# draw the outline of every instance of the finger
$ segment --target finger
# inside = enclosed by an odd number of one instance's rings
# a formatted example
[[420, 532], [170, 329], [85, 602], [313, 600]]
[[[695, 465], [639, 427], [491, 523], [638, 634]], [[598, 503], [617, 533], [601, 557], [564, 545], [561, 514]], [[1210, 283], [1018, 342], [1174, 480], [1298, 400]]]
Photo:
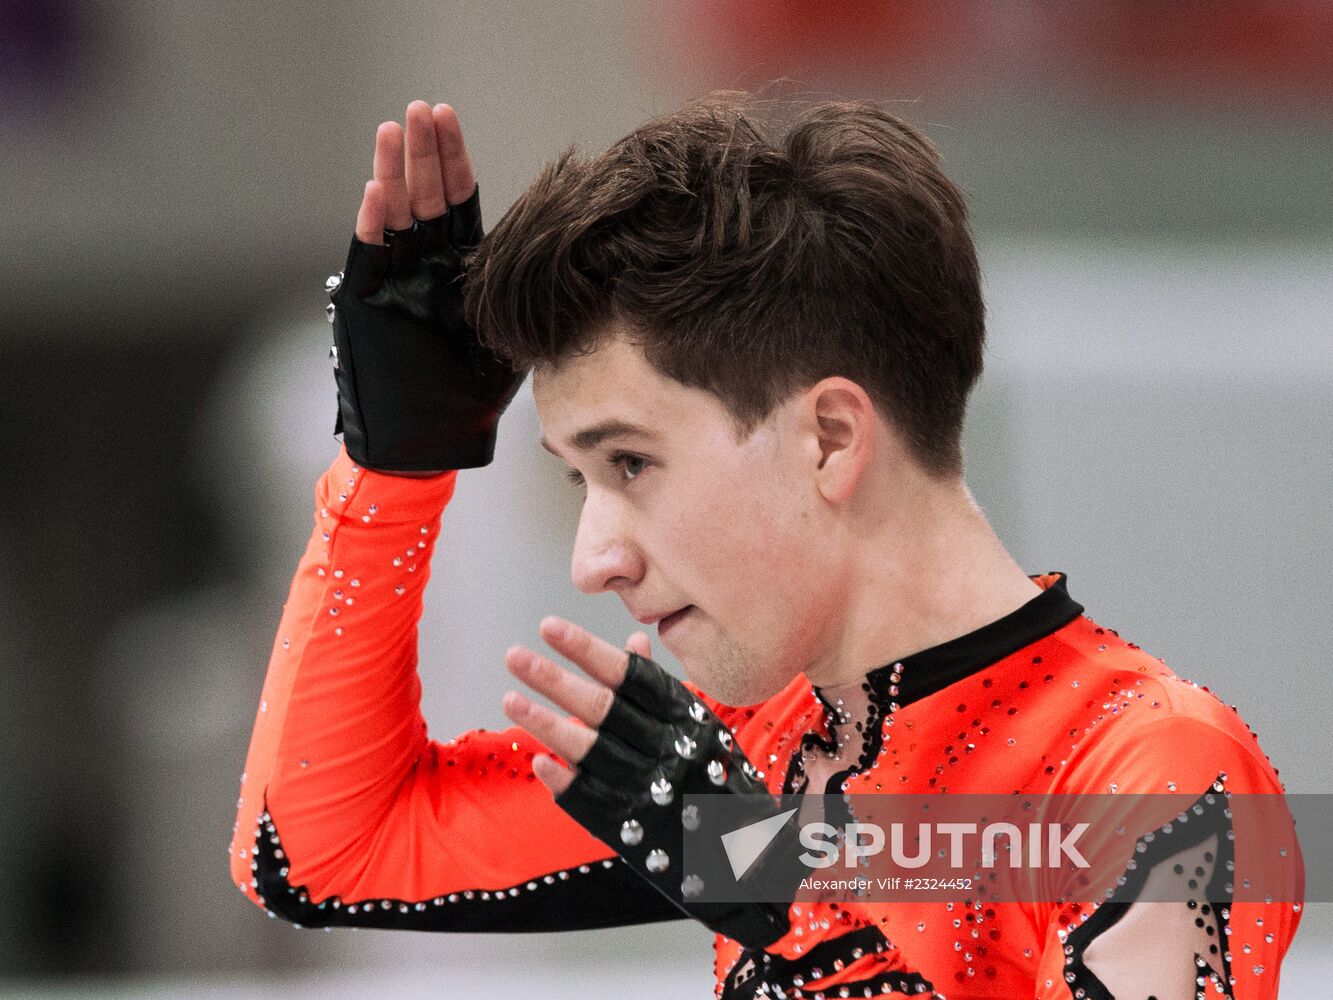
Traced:
[[406, 181], [411, 213], [417, 219], [433, 219], [445, 213], [446, 206], [442, 173], [432, 111], [426, 102], [417, 100], [408, 105], [406, 113]]
[[404, 167], [402, 127], [396, 122], [384, 122], [377, 129], [373, 171], [373, 177], [383, 185], [386, 199], [385, 228], [394, 230], [410, 228], [412, 221], [411, 211], [407, 193]]
[[546, 754], [537, 754], [532, 761], [532, 769], [537, 778], [549, 789], [554, 796], [558, 796], [568, 789], [573, 780], [574, 775], [571, 771], [557, 763]]
[[355, 232], [358, 239], [367, 244], [382, 244], [385, 219], [385, 194], [383, 186], [379, 181], [371, 180], [366, 183], [362, 201], [357, 215]]
[[436, 104], [432, 110], [440, 163], [442, 168], [445, 196], [449, 205], [460, 204], [469, 198], [476, 186], [476, 178], [464, 143], [460, 124], [456, 113], [452, 107], [446, 104]]
[[585, 756], [596, 738], [596, 732], [545, 707], [516, 691], [510, 691], [503, 698], [502, 705], [506, 716], [523, 728], [551, 751], [574, 765]]
[[626, 652], [595, 636], [575, 624], [554, 616], [549, 616], [540, 623], [539, 631], [542, 637], [553, 649], [585, 671], [592, 678], [613, 690], [624, 681], [629, 658]]
[[626, 649], [635, 653], [645, 658], [651, 658], [651, 642], [649, 636], [644, 631], [635, 631], [628, 639], [626, 645]]
[[533, 690], [595, 729], [605, 719], [614, 698], [613, 692], [607, 687], [566, 669], [524, 647], [515, 646], [506, 652], [506, 666], [515, 677]]

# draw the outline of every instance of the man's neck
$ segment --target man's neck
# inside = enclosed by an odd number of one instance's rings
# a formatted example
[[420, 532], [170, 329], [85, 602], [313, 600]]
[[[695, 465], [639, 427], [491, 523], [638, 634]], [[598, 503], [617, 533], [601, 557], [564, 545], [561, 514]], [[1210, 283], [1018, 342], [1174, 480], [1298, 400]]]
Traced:
[[856, 551], [840, 628], [828, 648], [828, 654], [806, 671], [811, 681], [829, 693], [844, 685], [857, 686], [867, 672], [980, 628], [1017, 609], [1042, 592], [1007, 552], [960, 480], [946, 483], [918, 479], [898, 491], [892, 514], [877, 519], [873, 530]]

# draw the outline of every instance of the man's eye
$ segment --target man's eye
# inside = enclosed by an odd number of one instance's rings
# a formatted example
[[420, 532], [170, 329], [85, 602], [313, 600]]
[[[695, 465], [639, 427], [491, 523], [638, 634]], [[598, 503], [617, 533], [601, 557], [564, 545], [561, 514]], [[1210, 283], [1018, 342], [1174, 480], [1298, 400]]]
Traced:
[[[607, 464], [617, 472], [623, 482], [628, 482], [637, 478], [651, 463], [643, 457], [626, 453], [613, 453], [607, 457]], [[566, 477], [573, 484], [581, 487], [585, 486], [585, 479], [582, 473], [576, 469], [566, 469]]]
[[609, 456], [609, 461], [612, 466], [620, 470], [624, 480], [631, 481], [643, 472], [649, 464], [647, 460], [639, 456], [625, 453], [617, 453]]

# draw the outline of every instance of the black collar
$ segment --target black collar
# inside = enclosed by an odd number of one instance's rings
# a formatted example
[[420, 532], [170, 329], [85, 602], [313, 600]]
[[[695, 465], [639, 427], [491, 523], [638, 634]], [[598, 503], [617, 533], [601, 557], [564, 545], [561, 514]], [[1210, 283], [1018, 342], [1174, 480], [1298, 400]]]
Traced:
[[[1059, 629], [1082, 614], [1084, 608], [1067, 594], [1065, 574], [1057, 572], [1055, 580], [1040, 593], [1012, 612], [978, 629], [866, 673], [866, 680], [879, 701], [886, 706], [892, 702], [900, 707], [929, 696], [975, 673]], [[817, 686], [814, 693], [827, 705], [825, 696]]]
[[886, 725], [892, 724], [892, 715], [903, 706], [922, 699], [972, 675], [1065, 626], [1085, 610], [1067, 594], [1065, 574], [1058, 574], [1041, 592], [1013, 612], [974, 631], [870, 671], [860, 684], [868, 696], [864, 719], [854, 719], [840, 706], [831, 705], [826, 691], [814, 686], [814, 694], [825, 710], [827, 737], [811, 730], [802, 737], [800, 748], [792, 754], [783, 783], [784, 794], [805, 791], [805, 751], [838, 752], [842, 744], [838, 730], [843, 725], [853, 725], [861, 735], [861, 755], [856, 763], [835, 773], [827, 782], [825, 794], [835, 794], [848, 776], [873, 768], [884, 743]]

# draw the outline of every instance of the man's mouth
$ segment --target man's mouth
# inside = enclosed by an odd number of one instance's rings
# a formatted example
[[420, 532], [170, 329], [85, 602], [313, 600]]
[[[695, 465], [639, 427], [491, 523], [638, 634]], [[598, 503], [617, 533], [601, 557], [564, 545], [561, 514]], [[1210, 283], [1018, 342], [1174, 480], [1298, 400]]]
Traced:
[[690, 612], [694, 609], [691, 604], [661, 619], [657, 624], [659, 637], [665, 638], [666, 634]]

